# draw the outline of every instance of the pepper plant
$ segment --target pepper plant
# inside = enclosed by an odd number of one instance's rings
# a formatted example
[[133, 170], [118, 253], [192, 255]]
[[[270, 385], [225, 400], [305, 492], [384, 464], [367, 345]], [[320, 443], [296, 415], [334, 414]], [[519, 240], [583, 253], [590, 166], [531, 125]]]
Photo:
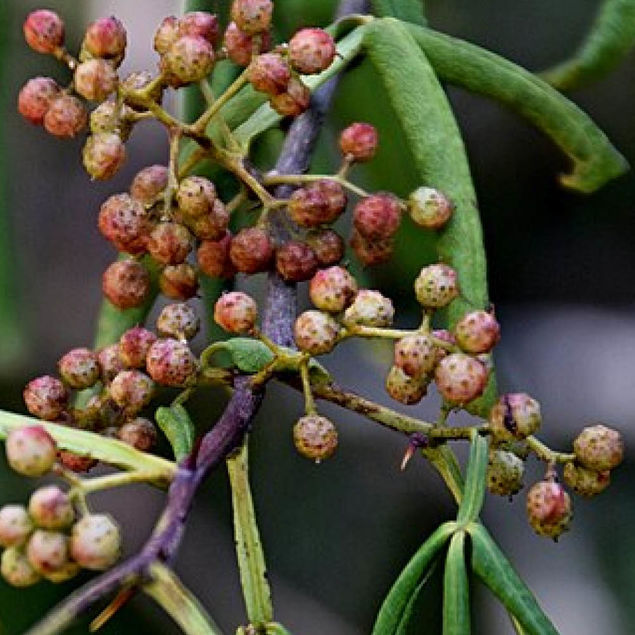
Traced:
[[[151, 596], [187, 633], [220, 633], [211, 616], [171, 570], [196, 492], [211, 471], [226, 465], [231, 485], [237, 560], [246, 614], [236, 633], [287, 633], [274, 611], [248, 475], [248, 432], [272, 381], [303, 393], [305, 410], [290, 429], [297, 452], [316, 463], [333, 459], [338, 443], [337, 425], [319, 413], [321, 401], [333, 402], [404, 437], [403, 469], [414, 457], [431, 462], [457, 503], [456, 515], [433, 532], [406, 565], [378, 609], [374, 635], [405, 633], [416, 601], [435, 565], [443, 568], [443, 633], [470, 632], [470, 571], [501, 601], [518, 633], [544, 634], [557, 632], [479, 517], [486, 493], [510, 497], [523, 489], [524, 461], [532, 454], [545, 464], [544, 478], [527, 489], [527, 517], [532, 530], [554, 540], [571, 526], [573, 494], [590, 497], [604, 491], [624, 452], [619, 432], [601, 424], [584, 427], [567, 452], [552, 450], [536, 436], [543, 422], [539, 401], [525, 392], [497, 393], [493, 354], [501, 330], [488, 296], [485, 255], [475, 192], [460, 132], [440, 81], [455, 84], [504, 104], [544, 132], [570, 158], [570, 171], [560, 176], [561, 185], [588, 195], [627, 170], [627, 164], [598, 126], [560, 92], [603, 75], [629, 51], [635, 38], [635, 3], [631, 0], [606, 0], [588, 39], [574, 59], [539, 76], [491, 52], [428, 28], [419, 0], [343, 0], [330, 28], [302, 28], [285, 44], [272, 37], [276, 15], [272, 0], [234, 0], [228, 8], [214, 2], [187, 2], [182, 15], [165, 17], [154, 33], [158, 69], [119, 76], [129, 34], [117, 17], [102, 17], [88, 26], [78, 55], [65, 47], [63, 18], [46, 8], [29, 13], [24, 22], [25, 41], [34, 51], [54, 56], [70, 73], [66, 87], [45, 76], [26, 81], [17, 103], [24, 118], [60, 139], [87, 133], [81, 160], [93, 180], [108, 180], [122, 167], [131, 132], [140, 120], [153, 120], [167, 132], [170, 162], [141, 169], [126, 192], [109, 195], [96, 216], [99, 230], [119, 254], [102, 274], [104, 301], [93, 346], [75, 348], [61, 356], [56, 374], [34, 378], [23, 391], [29, 416], [1, 411], [0, 426], [10, 467], [30, 478], [53, 472], [60, 484], [36, 488], [27, 504], [9, 504], [0, 509], [1, 574], [8, 583], [19, 587], [71, 579], [83, 568], [99, 572], [28, 631], [40, 635], [59, 632], [103, 598], [112, 601], [92, 622], [97, 629], [139, 591]], [[380, 139], [373, 122], [351, 122], [339, 135], [340, 164], [334, 173], [307, 173], [316, 138], [341, 73], [353, 72], [360, 57], [367, 57], [377, 71], [377, 92], [391, 104], [421, 182], [413, 192], [368, 192], [354, 182], [355, 165], [373, 160]], [[404, 214], [435, 243], [437, 261], [423, 263], [411, 287], [422, 312], [411, 328], [393, 328], [395, 306], [381, 290], [363, 289], [347, 266], [353, 260], [366, 267], [390, 261], [397, 231]], [[351, 337], [394, 340], [394, 364], [386, 370], [386, 391], [395, 401], [413, 407], [435, 386], [443, 401], [434, 422], [380, 404], [340, 385], [327, 354]], [[93, 509], [90, 494], [142, 481], [166, 490], [164, 510], [141, 551], [120, 562], [122, 535], [115, 518]], [[199, 436], [188, 412], [188, 399], [206, 386], [224, 386], [228, 395], [223, 415]], [[275, 165], [259, 166], [251, 154], [255, 139], [276, 126], [288, 132]], [[200, 292], [207, 312], [228, 337], [212, 337], [201, 351], [189, 344], [200, 328], [200, 317], [188, 301]], [[241, 288], [246, 276], [257, 275], [265, 295], [260, 305]], [[313, 308], [297, 314], [297, 288], [306, 282]], [[154, 324], [144, 323], [159, 294], [171, 299]], [[178, 112], [169, 112], [162, 103], [168, 89], [184, 95]], [[159, 434], [165, 435], [174, 455], [165, 458], [152, 452]], [[469, 458], [462, 469], [452, 449], [455, 442], [469, 443]], [[157, 393], [173, 390], [172, 405], [156, 407]], [[469, 425], [455, 425], [454, 417], [462, 409], [474, 416]], [[97, 477], [87, 474], [99, 462], [116, 468]], [[342, 232], [350, 206], [350, 234]]]

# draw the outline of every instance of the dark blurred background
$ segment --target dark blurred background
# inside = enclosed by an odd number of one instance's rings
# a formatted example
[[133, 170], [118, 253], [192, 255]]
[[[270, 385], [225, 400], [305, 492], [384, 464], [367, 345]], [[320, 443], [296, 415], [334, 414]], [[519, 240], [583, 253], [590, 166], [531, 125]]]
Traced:
[[[502, 389], [528, 390], [542, 402], [545, 419], [542, 436], [552, 446], [566, 449], [581, 426], [601, 420], [621, 429], [630, 450], [607, 493], [592, 502], [577, 500], [573, 529], [557, 544], [534, 536], [525, 521], [522, 493], [513, 503], [488, 497], [484, 518], [564, 635], [633, 633], [635, 622], [635, 492], [633, 397], [635, 393], [635, 247], [635, 182], [631, 173], [587, 198], [559, 189], [555, 176], [568, 165], [553, 145], [518, 117], [481, 98], [449, 88], [472, 164], [485, 232], [491, 291], [504, 332], [497, 358]], [[294, 454], [289, 431], [302, 406], [297, 394], [273, 388], [251, 436], [253, 487], [272, 583], [277, 618], [299, 635], [350, 635], [368, 633], [383, 595], [412, 553], [438, 524], [454, 514], [452, 502], [434, 472], [422, 461], [414, 461], [405, 473], [398, 472], [404, 440], [359, 418], [326, 406], [323, 412], [338, 422], [342, 441], [337, 456], [318, 468]], [[14, 109], [19, 88], [31, 76], [41, 74], [68, 79], [53, 61], [26, 48], [20, 26], [28, 11], [41, 5], [30, 0], [6, 0], [0, 4], [0, 212], [0, 407], [22, 411], [21, 389], [30, 376], [53, 371], [57, 358], [71, 347], [90, 344], [100, 300], [99, 276], [114, 254], [97, 233], [96, 212], [106, 195], [125, 190], [138, 168], [167, 159], [164, 131], [151, 124], [141, 124], [132, 136], [126, 168], [110, 182], [92, 185], [80, 165], [81, 140], [63, 143], [24, 123]], [[536, 0], [532, 2], [429, 0], [428, 15], [433, 27], [492, 49], [531, 69], [541, 69], [570, 56], [584, 35], [600, 3], [588, 0]], [[227, 481], [219, 471], [199, 494], [176, 567], [227, 633], [244, 619], [234, 557]], [[390, 110], [369, 67], [363, 63], [343, 79], [314, 163], [317, 170], [336, 165], [336, 132], [352, 120], [367, 120], [379, 127], [382, 144], [377, 160], [354, 174], [361, 184], [405, 195], [418, 184]], [[77, 50], [85, 24], [99, 15], [117, 13], [129, 30], [129, 52], [122, 71], [155, 68], [151, 37], [162, 16], [179, 11], [176, 1], [72, 1], [47, 2], [67, 20], [70, 50]], [[635, 163], [635, 58], [631, 55], [614, 74], [571, 97], [595, 119], [631, 163]], [[391, 352], [384, 344], [348, 344], [325, 362], [342, 382], [387, 403], [382, 387]], [[365, 284], [384, 285], [400, 308], [400, 322], [412, 325], [411, 284], [419, 268], [431, 255], [408, 225], [402, 228], [395, 263], [366, 275]], [[97, 496], [94, 506], [110, 510], [124, 526], [127, 552], [134, 550], [146, 536], [161, 505], [162, 494], [141, 486]], [[0, 582], [0, 634], [18, 634], [76, 585], [72, 583], [15, 590]], [[281, 38], [304, 24], [328, 24], [335, 1], [277, 0], [276, 9]], [[177, 632], [150, 601], [135, 599], [103, 632]], [[503, 611], [476, 586], [473, 613], [478, 634], [512, 632]], [[438, 578], [427, 590], [412, 633], [439, 633], [440, 589]], [[1, 469], [0, 503], [25, 500], [34, 484]], [[196, 403], [201, 426], [223, 407], [220, 395], [207, 395]], [[431, 418], [438, 404], [434, 395], [412, 411]], [[527, 483], [540, 477], [539, 466], [529, 463]], [[85, 632], [86, 622], [71, 632]]]

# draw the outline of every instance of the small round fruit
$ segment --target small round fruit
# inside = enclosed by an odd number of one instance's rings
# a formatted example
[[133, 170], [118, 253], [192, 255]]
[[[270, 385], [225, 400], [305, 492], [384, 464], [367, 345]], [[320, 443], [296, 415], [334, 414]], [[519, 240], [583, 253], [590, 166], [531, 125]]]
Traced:
[[294, 69], [303, 74], [315, 74], [327, 69], [332, 63], [336, 53], [335, 43], [331, 35], [322, 29], [318, 28], [304, 28], [296, 33], [289, 42], [289, 59]]
[[314, 414], [310, 414], [300, 418], [293, 427], [293, 438], [296, 449], [301, 455], [316, 462], [317, 463], [332, 456], [337, 448], [338, 442], [338, 436], [337, 431], [333, 423], [325, 417]]
[[[142, 327], [134, 327], [124, 332], [119, 340], [118, 351], [119, 360], [127, 368], [142, 368], [145, 364], [146, 355], [150, 347], [157, 339], [154, 333]], [[124, 369], [120, 365], [119, 370]]]
[[289, 240], [276, 250], [276, 268], [281, 277], [286, 281], [291, 282], [300, 282], [308, 280], [314, 275], [318, 267], [318, 263], [317, 258], [312, 248], [304, 242], [292, 240]]
[[397, 341], [394, 348], [394, 364], [410, 377], [421, 378], [429, 374], [434, 368], [437, 362], [437, 349], [429, 335], [418, 335], [416, 334], [407, 336]]
[[254, 58], [251, 63], [248, 69], [248, 74], [249, 80], [255, 90], [266, 93], [271, 96], [278, 95], [285, 92], [291, 78], [291, 71], [287, 62], [280, 54], [274, 53], [265, 53]]
[[2, 554], [0, 562], [0, 573], [7, 583], [18, 588], [22, 588], [30, 586], [38, 582], [41, 578], [40, 574], [33, 568], [23, 550], [18, 547], [9, 547]]
[[394, 235], [399, 227], [401, 219], [401, 210], [398, 199], [390, 194], [377, 194], [361, 199], [355, 207], [353, 214], [353, 223], [358, 232], [365, 238], [371, 241], [388, 239]]
[[186, 227], [180, 224], [172, 222], [162, 222], [157, 225], [149, 235], [146, 245], [149, 253], [158, 263], [165, 265], [177, 265], [183, 263], [192, 247], [192, 238], [190, 233]]
[[359, 162], [366, 162], [371, 160], [374, 156], [376, 152], [378, 144], [378, 135], [375, 127], [367, 123], [359, 122], [350, 125], [340, 133], [339, 142], [340, 149], [345, 158]]
[[18, 111], [26, 120], [36, 125], [42, 125], [46, 113], [53, 99], [59, 96], [60, 92], [60, 87], [52, 78], [46, 77], [36, 77], [29, 80], [22, 88], [19, 93], [18, 100]]
[[564, 531], [568, 530], [572, 517], [572, 506], [570, 497], [560, 484], [550, 481], [542, 481], [533, 485], [527, 496], [527, 512], [530, 525], [538, 535], [549, 537], [557, 539]]
[[82, 456], [68, 451], [60, 450], [58, 453], [58, 458], [61, 464], [67, 469], [77, 473], [85, 473], [97, 465], [97, 461], [89, 456]]
[[299, 77], [292, 76], [287, 87], [286, 92], [271, 96], [269, 101], [271, 108], [284, 117], [290, 116], [294, 117], [298, 116], [307, 110], [310, 104], [311, 93], [309, 88], [303, 83]]
[[0, 546], [5, 547], [19, 546], [23, 544], [34, 529], [33, 523], [26, 509], [23, 505], [13, 504], [8, 504], [0, 508]]
[[457, 343], [463, 351], [474, 354], [485, 353], [490, 352], [500, 339], [500, 325], [492, 313], [480, 310], [467, 313], [455, 326], [454, 332]]
[[444, 399], [451, 403], [461, 405], [471, 402], [482, 394], [487, 384], [488, 372], [485, 366], [478, 360], [462, 353], [453, 353], [441, 360], [435, 370], [435, 380], [438, 389]]
[[85, 348], [76, 348], [65, 354], [58, 362], [58, 368], [60, 376], [65, 383], [72, 388], [80, 390], [91, 387], [98, 381], [100, 374], [100, 369], [97, 356], [92, 350]]
[[95, 57], [112, 59], [118, 61], [124, 54], [127, 42], [127, 36], [126, 31], [122, 23], [114, 16], [99, 18], [88, 26], [83, 42], [83, 47], [90, 55]]
[[344, 256], [345, 248], [344, 240], [336, 231], [329, 229], [311, 231], [306, 238], [307, 243], [311, 246], [315, 253], [320, 267], [327, 267], [335, 265], [341, 261]]
[[491, 450], [489, 454], [489, 460], [487, 470], [487, 488], [491, 493], [502, 496], [512, 496], [520, 491], [523, 487], [524, 463], [518, 456], [512, 452], [503, 450]]
[[337, 341], [340, 328], [337, 322], [327, 313], [315, 310], [310, 310], [302, 313], [296, 320], [294, 327], [294, 335], [295, 341], [299, 349], [312, 355], [317, 355], [330, 352], [334, 347]]
[[59, 570], [67, 563], [69, 558], [68, 537], [62, 532], [43, 529], [36, 529], [28, 540], [26, 547], [26, 554], [29, 562], [33, 567], [37, 571], [41, 574], [47, 574]]
[[619, 432], [601, 424], [585, 427], [575, 440], [573, 445], [576, 458], [584, 467], [597, 471], [611, 470], [619, 465], [622, 461], [624, 453], [624, 446], [622, 438]]
[[447, 265], [441, 264], [434, 264], [423, 268], [415, 282], [415, 293], [418, 301], [423, 307], [435, 309], [445, 307], [454, 299], [459, 295], [458, 277], [456, 271]]
[[168, 183], [168, 170], [166, 166], [155, 164], [142, 169], [136, 174], [130, 186], [130, 193], [131, 197], [144, 205], [153, 205], [162, 194]]
[[369, 240], [364, 237], [354, 228], [353, 229], [350, 244], [357, 258], [363, 266], [372, 266], [381, 264], [387, 262], [392, 256], [394, 249], [394, 242], [393, 237], [381, 240]]
[[428, 381], [424, 378], [413, 377], [406, 374], [401, 368], [393, 365], [390, 370], [386, 378], [385, 385], [387, 393], [395, 400], [406, 405], [410, 405], [418, 403], [427, 393]]
[[157, 319], [156, 325], [157, 331], [161, 337], [172, 337], [176, 339], [192, 339], [198, 332], [200, 328], [200, 320], [195, 310], [185, 303], [177, 303], [164, 306]]
[[359, 325], [373, 327], [385, 327], [390, 325], [394, 317], [394, 308], [391, 300], [377, 291], [363, 289], [358, 292], [353, 302], [346, 310], [343, 317], [343, 322], [348, 326], [354, 326]]
[[256, 302], [248, 295], [242, 292], [230, 292], [222, 295], [217, 301], [214, 308], [214, 319], [218, 325], [228, 332], [238, 334], [247, 334], [252, 332], [255, 326], [258, 313]]
[[66, 94], [62, 94], [52, 99], [44, 116], [43, 123], [45, 130], [49, 133], [57, 137], [64, 138], [72, 138], [85, 129], [88, 121], [88, 114], [85, 106], [79, 99], [71, 95]]
[[153, 423], [147, 419], [140, 417], [127, 422], [119, 429], [117, 434], [119, 439], [138, 450], [146, 452], [150, 450], [156, 444], [157, 438], [157, 430]]
[[97, 133], [89, 136], [84, 146], [82, 153], [83, 164], [87, 172], [93, 180], [107, 180], [113, 177], [120, 169], [126, 159], [126, 152], [125, 145], [120, 136], [114, 133]]
[[176, 195], [177, 204], [181, 213], [186, 216], [192, 218], [204, 216], [214, 210], [214, 203], [217, 199], [216, 189], [212, 181], [206, 178], [199, 176], [189, 176], [182, 180], [179, 185]]
[[72, 504], [68, 494], [55, 485], [41, 487], [34, 491], [30, 498], [28, 507], [29, 513], [35, 524], [39, 527], [47, 529], [62, 529], [71, 525], [75, 516]]
[[342, 187], [334, 181], [324, 179], [310, 184], [293, 192], [288, 202], [288, 213], [294, 222], [303, 227], [314, 227], [332, 223], [339, 217], [346, 207], [346, 197]]
[[121, 555], [121, 539], [119, 527], [109, 515], [103, 514], [87, 514], [73, 526], [70, 541], [70, 552], [73, 559], [82, 567], [92, 570], [104, 570], [114, 565]]
[[311, 301], [318, 309], [329, 312], [338, 313], [347, 308], [350, 304], [358, 291], [358, 286], [354, 277], [345, 269], [339, 266], [334, 266], [319, 271], [312, 277], [309, 287], [309, 293]]
[[224, 204], [217, 198], [213, 204], [212, 211], [204, 215], [193, 218], [183, 215], [183, 220], [194, 235], [201, 240], [220, 240], [226, 233], [229, 222], [229, 214]]
[[162, 21], [155, 33], [153, 43], [154, 49], [161, 55], [165, 55], [178, 36], [179, 21], [177, 17], [173, 16], [167, 16]]
[[150, 277], [148, 272], [142, 264], [133, 260], [122, 260], [112, 263], [105, 271], [102, 278], [102, 289], [104, 294], [113, 305], [120, 309], [126, 309], [138, 306], [144, 303], [150, 291]]
[[202, 240], [197, 251], [197, 263], [202, 273], [213, 278], [230, 279], [234, 276], [235, 270], [231, 261], [229, 253], [231, 242], [231, 233], [228, 230], [220, 240]]
[[63, 383], [58, 379], [49, 375], [45, 375], [31, 380], [24, 389], [23, 394], [24, 401], [29, 412], [36, 417], [41, 419], [53, 421], [59, 418], [68, 406], [69, 398], [69, 394]]
[[273, 10], [273, 4], [272, 0], [234, 0], [231, 9], [231, 17], [239, 29], [248, 35], [252, 35], [266, 31], [270, 28]]
[[129, 138], [134, 122], [132, 115], [132, 110], [128, 105], [124, 104], [119, 108], [114, 100], [111, 99], [103, 102], [89, 114], [89, 126], [91, 134], [110, 133], [116, 134], [124, 141]]
[[208, 40], [199, 36], [184, 35], [179, 37], [173, 42], [163, 58], [166, 69], [182, 84], [186, 84], [202, 80], [212, 71], [215, 61], [214, 49]]
[[57, 584], [63, 583], [73, 578], [81, 571], [81, 567], [75, 562], [69, 560], [60, 568], [54, 571], [46, 573], [43, 573], [43, 578], [50, 582]]
[[565, 463], [563, 474], [565, 483], [577, 494], [586, 497], [592, 497], [604, 491], [610, 485], [610, 470], [600, 471], [591, 470], [573, 462]]
[[433, 188], [422, 186], [411, 193], [408, 199], [408, 211], [414, 223], [426, 229], [433, 230], [438, 230], [445, 226], [449, 220], [453, 212], [453, 206], [449, 199], [441, 192]]
[[252, 59], [253, 55], [263, 53], [271, 48], [271, 37], [269, 32], [264, 32], [255, 38], [240, 30], [234, 21], [229, 23], [224, 35], [224, 45], [230, 60], [236, 64], [244, 67], [248, 66]]
[[142, 204], [125, 193], [110, 196], [101, 206], [98, 219], [98, 227], [101, 234], [119, 250], [133, 255], [145, 253], [147, 238], [150, 228], [148, 215]]
[[533, 434], [539, 429], [542, 420], [541, 416], [540, 403], [525, 393], [508, 393], [500, 397], [490, 412], [489, 423], [492, 435], [498, 440], [506, 440], [523, 439]]
[[193, 35], [202, 37], [208, 41], [214, 46], [218, 43], [219, 31], [218, 17], [211, 13], [203, 11], [191, 11], [183, 14], [178, 22], [178, 35]]
[[63, 45], [65, 32], [64, 23], [58, 14], [52, 11], [44, 9], [40, 9], [29, 13], [23, 25], [23, 31], [25, 39], [30, 48], [40, 53], [49, 54], [54, 53], [57, 49]]
[[183, 263], [178, 265], [170, 265], [165, 267], [162, 271], [159, 278], [159, 284], [162, 294], [173, 300], [181, 301], [185, 301], [195, 296], [198, 290], [198, 275], [193, 266], [188, 263]]
[[96, 58], [82, 62], [76, 67], [74, 75], [74, 87], [76, 92], [89, 101], [93, 101], [102, 102], [112, 93], [116, 90], [118, 81], [117, 73], [109, 62], [103, 59]]
[[123, 370], [112, 381], [109, 388], [110, 397], [117, 405], [124, 409], [129, 413], [136, 413], [150, 402], [154, 393], [154, 382], [144, 373], [137, 370]]
[[198, 362], [186, 343], [172, 338], [158, 339], [149, 350], [146, 360], [146, 368], [153, 380], [159, 384], [167, 386], [180, 387], [186, 385], [196, 374], [198, 370]]
[[109, 384], [120, 371], [124, 370], [124, 365], [121, 359], [120, 354], [119, 343], [107, 346], [99, 350], [97, 354], [99, 363], [101, 370], [101, 379], [106, 385]]
[[273, 245], [269, 236], [265, 230], [255, 227], [241, 229], [232, 239], [230, 247], [230, 258], [233, 265], [239, 272], [250, 274], [266, 271], [269, 267], [273, 258], [274, 252]]
[[8, 463], [18, 473], [28, 476], [35, 477], [44, 475], [52, 468], [56, 460], [57, 450], [55, 441], [45, 429], [37, 424], [13, 429], [8, 433], [5, 446]]

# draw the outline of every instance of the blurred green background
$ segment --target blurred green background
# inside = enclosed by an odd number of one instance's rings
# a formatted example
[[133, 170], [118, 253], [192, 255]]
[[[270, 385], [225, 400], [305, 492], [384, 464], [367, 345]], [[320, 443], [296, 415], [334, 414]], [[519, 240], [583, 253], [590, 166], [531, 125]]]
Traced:
[[[566, 165], [561, 154], [531, 127], [495, 104], [452, 88], [448, 89], [466, 140], [482, 212], [492, 297], [504, 328], [498, 358], [501, 388], [529, 391], [542, 401], [545, 418], [543, 436], [552, 446], [566, 448], [581, 426], [601, 419], [623, 431], [630, 452], [607, 493], [591, 503], [577, 499], [573, 530], [556, 545], [534, 536], [525, 522], [523, 495], [512, 502], [488, 498], [484, 518], [564, 635], [627, 634], [635, 631], [635, 490], [633, 401], [635, 393], [635, 181], [631, 173], [587, 198], [559, 189], [555, 177]], [[453, 505], [434, 472], [417, 460], [402, 474], [397, 470], [405, 444], [400, 437], [331, 407], [323, 410], [340, 424], [341, 442], [337, 457], [317, 468], [294, 454], [289, 431], [302, 406], [297, 394], [273, 388], [251, 435], [254, 491], [272, 583], [277, 618], [299, 635], [348, 635], [368, 633], [381, 599], [411, 554], [436, 525], [453, 514]], [[66, 80], [64, 72], [51, 60], [26, 49], [20, 27], [27, 12], [41, 5], [30, 0], [4, 0], [0, 5], [0, 340], [0, 407], [22, 411], [21, 389], [30, 376], [53, 371], [56, 359], [69, 348], [90, 343], [100, 297], [99, 278], [114, 253], [97, 233], [95, 220], [100, 202], [109, 194], [125, 190], [134, 173], [144, 165], [167, 160], [164, 132], [151, 124], [139, 126], [130, 141], [128, 165], [113, 181], [92, 185], [79, 164], [81, 141], [61, 142], [22, 121], [14, 109], [20, 85], [39, 73]], [[502, 0], [429, 0], [427, 13], [433, 27], [488, 47], [529, 68], [539, 70], [568, 56], [585, 34], [599, 3], [587, 0], [508, 2]], [[177, 565], [178, 571], [228, 633], [244, 618], [234, 562], [227, 481], [219, 471], [199, 494]], [[368, 120], [380, 129], [381, 150], [373, 164], [354, 173], [360, 184], [405, 195], [417, 185], [395, 121], [370, 69], [364, 62], [343, 78], [316, 156], [316, 170], [336, 164], [336, 132], [352, 120]], [[150, 39], [162, 16], [178, 11], [178, 3], [162, 0], [65, 2], [46, 3], [66, 18], [71, 51], [81, 42], [83, 25], [99, 15], [118, 14], [128, 27], [130, 46], [123, 72], [156, 66]], [[635, 163], [635, 58], [631, 55], [613, 75], [571, 96], [597, 121], [631, 163]], [[367, 275], [366, 283], [386, 287], [400, 308], [400, 322], [413, 324], [410, 283], [430, 253], [421, 235], [406, 224], [400, 232], [395, 262]], [[387, 403], [381, 386], [391, 353], [384, 345], [348, 344], [325, 362], [342, 382]], [[0, 634], [17, 635], [75, 586], [76, 582], [15, 590], [0, 582]], [[142, 542], [161, 506], [161, 494], [140, 486], [96, 497], [96, 507], [108, 509], [123, 523], [128, 553]], [[282, 38], [303, 24], [328, 24], [335, 3], [331, 0], [277, 0], [276, 16]], [[177, 632], [152, 604], [137, 598], [103, 632]], [[476, 633], [511, 633], [504, 613], [477, 587], [473, 611]], [[412, 633], [439, 633], [440, 592], [438, 579], [428, 588]], [[34, 484], [1, 468], [0, 503], [25, 500]], [[206, 395], [196, 403], [201, 426], [223, 407], [219, 395]], [[412, 411], [433, 417], [437, 403], [434, 395]], [[540, 477], [535, 461], [528, 469], [528, 483]], [[260, 147], [262, 160], [271, 153]], [[71, 632], [85, 632], [86, 623]]]

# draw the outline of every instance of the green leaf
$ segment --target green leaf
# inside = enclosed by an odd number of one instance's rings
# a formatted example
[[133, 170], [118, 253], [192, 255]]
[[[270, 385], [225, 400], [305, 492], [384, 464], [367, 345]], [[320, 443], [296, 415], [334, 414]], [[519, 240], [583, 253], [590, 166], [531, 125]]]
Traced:
[[162, 406], [157, 409], [155, 416], [158, 425], [165, 435], [173, 450], [177, 463], [191, 452], [195, 438], [195, 428], [186, 409], [182, 405], [178, 404], [170, 407]]
[[265, 629], [266, 635], [291, 635], [291, 632], [287, 629], [281, 624], [276, 622], [271, 622], [265, 625]]
[[372, 635], [396, 635], [401, 624], [404, 613], [407, 609], [409, 602], [426, 572], [449, 538], [454, 532], [457, 526], [455, 522], [446, 522], [436, 529], [418, 550], [399, 576], [384, 600], [378, 614], [372, 631]]
[[507, 609], [517, 620], [528, 635], [557, 635], [558, 631], [544, 613], [529, 589], [515, 571], [506, 557], [499, 548], [485, 527], [479, 523], [473, 523], [466, 528], [471, 535], [472, 545], [472, 554], [471, 561], [472, 569], [476, 574], [501, 601]]
[[426, 25], [426, 21], [424, 13], [424, 0], [371, 0], [372, 7], [375, 14], [380, 17], [392, 17], [424, 26]]
[[560, 176], [560, 182], [566, 187], [586, 193], [593, 192], [610, 180], [624, 173], [628, 167], [626, 160], [614, 147], [606, 136], [584, 112], [545, 82], [528, 71], [506, 59], [472, 44], [428, 29], [412, 25], [406, 25], [438, 74], [445, 81], [497, 100], [507, 107], [523, 116], [549, 137], [573, 162], [572, 172]]
[[457, 531], [453, 536], [447, 553], [444, 577], [443, 612], [443, 635], [469, 635], [471, 628], [469, 593], [469, 585], [465, 560], [465, 531]]
[[483, 503], [486, 486], [486, 474], [488, 462], [488, 443], [487, 439], [475, 432], [472, 438], [466, 476], [463, 500], [459, 508], [457, 520], [459, 525], [464, 525], [477, 519], [480, 513]]
[[572, 90], [583, 86], [605, 75], [616, 67], [627, 55], [635, 45], [635, 0], [604, 0], [586, 39], [572, 58], [542, 73], [540, 77], [559, 90]]
[[273, 361], [274, 357], [273, 353], [262, 341], [248, 338], [237, 337], [228, 339], [224, 344], [223, 348], [228, 351], [231, 357], [233, 364], [240, 370], [247, 373], [254, 373], [261, 370]]

